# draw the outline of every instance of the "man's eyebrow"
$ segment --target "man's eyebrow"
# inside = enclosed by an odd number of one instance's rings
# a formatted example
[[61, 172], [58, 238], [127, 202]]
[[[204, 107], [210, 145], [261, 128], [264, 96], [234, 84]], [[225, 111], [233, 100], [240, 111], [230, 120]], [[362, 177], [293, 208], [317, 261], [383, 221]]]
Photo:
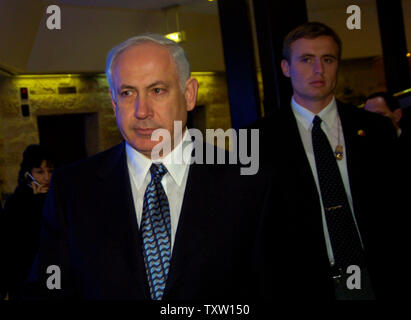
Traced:
[[[169, 83], [164, 81], [158, 80], [160, 81], [156, 81], [147, 86], [148, 89], [161, 85], [167, 87], [169, 86]], [[127, 89], [131, 89], [137, 91], [137, 88], [134, 86], [126, 84], [122, 84], [119, 88], [121, 90]]]
[[304, 53], [299, 56], [298, 57], [298, 58], [309, 57], [315, 57], [315, 55], [314, 54]]
[[[301, 58], [299, 59], [306, 57], [315, 57], [315, 55], [313, 54], [308, 53], [304, 53], [302, 54], [297, 58]], [[320, 57], [328, 57], [337, 58], [337, 56], [333, 54], [325, 54]]]
[[333, 54], [326, 54], [321, 57], [331, 57], [337, 59], [337, 56]]
[[156, 81], [148, 86], [147, 88], [149, 88], [149, 89], [154, 87], [159, 86], [159, 85], [168, 87], [169, 86], [168, 82], [163, 81], [159, 80], [160, 81]]
[[132, 89], [137, 90], [136, 87], [132, 86], [133, 85], [122, 84], [119, 89], [121, 90], [126, 89]]

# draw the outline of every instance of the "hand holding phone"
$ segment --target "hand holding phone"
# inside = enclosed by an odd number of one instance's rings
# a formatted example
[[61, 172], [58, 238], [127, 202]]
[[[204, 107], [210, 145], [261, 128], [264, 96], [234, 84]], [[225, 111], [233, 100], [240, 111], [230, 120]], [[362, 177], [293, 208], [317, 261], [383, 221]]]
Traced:
[[47, 193], [50, 187], [42, 185], [28, 172], [27, 173], [26, 171], [25, 176], [28, 180], [28, 186], [33, 189], [33, 193], [36, 194], [43, 193]]
[[27, 179], [28, 177], [30, 181], [29, 186], [32, 186], [31, 182], [32, 183], [33, 183], [38, 186], [40, 186], [40, 185], [34, 177], [27, 171], [26, 171], [25, 175]]

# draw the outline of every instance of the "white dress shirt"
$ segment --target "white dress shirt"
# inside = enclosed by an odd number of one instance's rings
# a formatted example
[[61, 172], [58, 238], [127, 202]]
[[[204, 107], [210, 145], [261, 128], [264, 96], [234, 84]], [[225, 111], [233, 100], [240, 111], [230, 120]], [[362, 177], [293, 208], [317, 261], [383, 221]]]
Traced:
[[297, 125], [304, 147], [315, 181], [320, 198], [323, 226], [327, 250], [328, 256], [332, 266], [334, 263], [334, 258], [329, 235], [326, 222], [325, 213], [322, 201], [314, 154], [312, 142], [312, 137], [311, 133], [313, 125], [313, 118], [317, 115], [322, 119], [321, 126], [331, 145], [334, 151], [338, 144], [343, 145], [344, 155], [342, 160], [337, 160], [338, 165], [351, 210], [358, 232], [358, 228], [354, 214], [346, 161], [347, 151], [345, 145], [344, 136], [337, 109], [336, 101], [334, 97], [328, 105], [317, 114], [312, 113], [312, 112], [298, 104], [293, 97], [291, 101], [292, 110], [297, 120]]
[[151, 179], [150, 167], [152, 163], [163, 163], [168, 171], [163, 177], [161, 182], [169, 201], [171, 228], [171, 249], [173, 249], [174, 241], [180, 215], [190, 165], [187, 161], [183, 161], [183, 154], [190, 154], [193, 149], [193, 144], [190, 135], [186, 129], [183, 138], [171, 152], [163, 158], [153, 161], [137, 151], [126, 142], [127, 163], [128, 167], [133, 198], [138, 224], [141, 224], [144, 197], [146, 188]]

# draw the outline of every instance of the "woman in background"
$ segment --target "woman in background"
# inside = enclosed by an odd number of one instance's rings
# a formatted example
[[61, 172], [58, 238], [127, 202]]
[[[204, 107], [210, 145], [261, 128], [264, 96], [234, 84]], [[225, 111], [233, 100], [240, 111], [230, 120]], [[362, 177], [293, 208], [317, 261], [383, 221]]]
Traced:
[[2, 245], [4, 248], [1, 254], [2, 271], [0, 287], [0, 292], [7, 292], [10, 300], [16, 300], [21, 299], [22, 289], [23, 285], [29, 274], [30, 269], [38, 249], [41, 229], [41, 225], [42, 211], [50, 184], [51, 176], [54, 168], [52, 158], [49, 152], [43, 147], [39, 145], [29, 145], [23, 153], [23, 158], [18, 176], [18, 185], [13, 194], [8, 197], [4, 206], [4, 211], [2, 219], [3, 238]]

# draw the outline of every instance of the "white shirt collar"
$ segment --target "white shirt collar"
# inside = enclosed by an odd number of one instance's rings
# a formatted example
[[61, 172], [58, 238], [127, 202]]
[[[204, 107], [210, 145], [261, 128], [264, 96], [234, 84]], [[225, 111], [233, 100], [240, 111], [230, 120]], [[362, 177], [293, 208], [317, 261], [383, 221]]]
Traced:
[[134, 178], [136, 183], [137, 188], [141, 188], [151, 166], [153, 162], [158, 163], [160, 162], [164, 164], [168, 172], [174, 180], [180, 187], [182, 184], [186, 168], [191, 164], [183, 159], [183, 154], [189, 153], [191, 155], [193, 147], [191, 136], [186, 128], [183, 138], [173, 150], [163, 158], [153, 161], [136, 150], [126, 142], [126, 148], [127, 162], [130, 173]]
[[317, 115], [321, 118], [323, 123], [330, 128], [334, 127], [338, 118], [337, 106], [336, 101], [334, 96], [329, 104], [324, 108], [317, 114], [312, 113], [311, 111], [298, 104], [292, 96], [291, 104], [293, 112], [297, 119], [303, 126], [307, 130], [311, 128], [314, 117]]

